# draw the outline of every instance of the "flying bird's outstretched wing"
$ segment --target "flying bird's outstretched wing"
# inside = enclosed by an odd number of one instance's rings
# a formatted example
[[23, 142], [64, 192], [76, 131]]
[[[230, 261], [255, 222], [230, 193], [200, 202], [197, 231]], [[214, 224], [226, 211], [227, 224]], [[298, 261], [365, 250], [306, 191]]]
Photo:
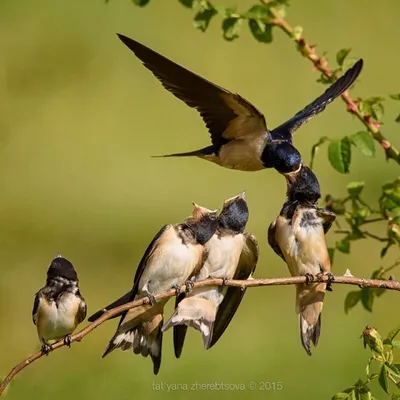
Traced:
[[209, 130], [213, 145], [219, 147], [234, 139], [250, 134], [260, 133], [264, 135], [267, 129], [265, 119], [262, 113], [249, 102], [240, 96], [218, 86], [181, 66], [134, 40], [123, 35], [117, 34], [121, 41], [141, 60], [145, 67], [149, 69], [168, 91], [191, 107], [197, 109]]
[[323, 111], [329, 103], [330, 103], [339, 96], [343, 94], [354, 82], [361, 72], [363, 65], [363, 60], [361, 59], [355, 63], [353, 67], [346, 71], [346, 73], [334, 82], [325, 92], [290, 119], [271, 131], [271, 136], [275, 139], [279, 138], [283, 140], [291, 141], [291, 137], [294, 133], [298, 129], [316, 115]]

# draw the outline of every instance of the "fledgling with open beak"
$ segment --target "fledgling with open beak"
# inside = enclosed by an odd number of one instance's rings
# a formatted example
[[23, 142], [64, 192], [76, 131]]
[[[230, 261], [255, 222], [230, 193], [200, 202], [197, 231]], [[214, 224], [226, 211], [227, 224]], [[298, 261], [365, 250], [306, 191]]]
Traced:
[[314, 173], [307, 166], [303, 166], [297, 174], [286, 174], [287, 188], [287, 198], [278, 217], [270, 226], [268, 232], [268, 241], [273, 250], [286, 262], [292, 276], [307, 276], [309, 283], [296, 285], [296, 311], [299, 315], [300, 323], [300, 335], [302, 344], [308, 355], [311, 355], [310, 342], [317, 345], [321, 329], [321, 315], [325, 293], [328, 286], [324, 283], [311, 283], [311, 275], [326, 274], [332, 279], [330, 258], [328, 252], [325, 237], [336, 217], [334, 213], [325, 209], [318, 208], [317, 203], [321, 196], [319, 183]]
[[213, 236], [217, 226], [217, 212], [203, 209], [195, 205], [194, 213], [197, 217], [189, 216], [183, 223], [165, 225], [156, 235], [146, 250], [140, 262], [134, 278], [134, 285], [130, 293], [129, 299], [126, 294], [110, 305], [91, 316], [89, 320], [93, 320], [99, 317], [104, 311], [124, 302], [136, 300], [148, 296], [150, 304], [140, 306], [123, 313], [117, 330], [102, 355], [104, 357], [117, 348], [124, 350], [133, 349], [134, 354], [140, 354], [144, 357], [151, 356], [153, 363], [153, 373], [157, 374], [161, 365], [162, 345], [163, 334], [161, 330], [163, 323], [163, 309], [169, 298], [156, 302], [153, 297], [173, 288], [178, 291], [185, 282], [189, 286], [191, 277], [198, 272], [204, 262], [205, 256], [204, 244]]
[[47, 272], [47, 276], [46, 285], [36, 293], [34, 303], [32, 314], [33, 322], [37, 327], [37, 331], [39, 339], [42, 343], [42, 352], [48, 354], [52, 349], [49, 340], [58, 340], [64, 338], [64, 343], [70, 347], [71, 343], [71, 335], [76, 328], [86, 317], [87, 307], [85, 301], [81, 295], [78, 284], [79, 282], [77, 274], [71, 262], [64, 258], [59, 253], [52, 261]]
[[191, 107], [196, 109], [200, 114], [208, 129], [211, 137], [211, 145], [201, 149], [193, 151], [166, 155], [161, 157], [172, 157], [193, 156], [210, 161], [223, 167], [245, 171], [256, 171], [266, 168], [275, 168], [281, 173], [296, 171], [301, 167], [302, 160], [298, 150], [292, 145], [292, 137], [295, 131], [312, 118], [324, 110], [326, 106], [343, 93], [352, 85], [362, 70], [363, 60], [361, 59], [321, 95], [284, 123], [272, 130], [268, 130], [264, 115], [251, 103], [239, 95], [218, 86], [181, 66], [134, 40], [123, 35], [117, 34], [121, 41], [141, 60], [145, 67], [149, 69], [168, 91]]
[[[248, 219], [249, 213], [245, 197], [245, 191], [238, 195], [225, 201], [223, 208], [218, 218], [218, 228], [214, 235], [205, 245], [207, 257], [202, 268], [195, 277], [194, 281], [200, 281], [208, 278], [237, 279], [248, 279], [255, 270], [258, 259], [258, 246], [256, 238], [251, 234], [244, 232]], [[182, 293], [177, 299], [175, 311], [161, 330], [165, 331], [174, 326], [174, 346], [176, 358], [180, 357], [184, 343], [187, 327], [192, 327], [201, 332], [204, 346], [207, 349], [211, 348], [219, 339], [229, 324], [241, 302], [244, 292], [241, 288], [229, 287], [225, 294], [220, 286], [195, 289], [188, 294]]]

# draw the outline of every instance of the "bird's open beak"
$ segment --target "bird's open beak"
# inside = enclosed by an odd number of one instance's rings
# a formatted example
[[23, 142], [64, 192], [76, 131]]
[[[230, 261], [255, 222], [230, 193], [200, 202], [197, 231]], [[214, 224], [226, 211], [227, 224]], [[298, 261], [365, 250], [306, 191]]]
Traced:
[[299, 167], [296, 171], [292, 171], [288, 173], [283, 173], [288, 184], [292, 184], [295, 183], [301, 170], [303, 167], [303, 165], [301, 163]]

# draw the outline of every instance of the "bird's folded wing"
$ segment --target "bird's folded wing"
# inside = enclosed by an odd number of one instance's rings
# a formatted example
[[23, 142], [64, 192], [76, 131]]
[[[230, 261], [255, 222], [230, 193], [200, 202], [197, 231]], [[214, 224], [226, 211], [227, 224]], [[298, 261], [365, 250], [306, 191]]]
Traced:
[[[210, 348], [215, 345], [225, 331], [237, 310], [245, 293], [246, 289], [238, 287], [228, 287], [226, 294], [218, 309], [213, 328], [213, 332], [209, 347]], [[234, 277], [235, 280], [247, 280], [254, 272], [258, 261], [259, 251], [257, 240], [254, 235], [245, 232], [244, 237], [244, 245]]]

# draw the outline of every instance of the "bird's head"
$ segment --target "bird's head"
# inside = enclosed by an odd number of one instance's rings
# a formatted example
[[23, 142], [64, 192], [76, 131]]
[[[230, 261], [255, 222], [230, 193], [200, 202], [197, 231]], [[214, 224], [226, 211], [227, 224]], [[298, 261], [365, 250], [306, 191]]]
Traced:
[[205, 244], [214, 234], [218, 226], [218, 209], [214, 210], [210, 210], [197, 204], [193, 202], [194, 209], [193, 210], [192, 215], [185, 220], [186, 225], [190, 228], [194, 235], [198, 243]]
[[232, 230], [238, 233], [243, 233], [247, 223], [249, 215], [249, 210], [245, 198], [245, 190], [238, 195], [224, 201], [223, 208], [219, 216], [219, 221], [221, 225], [225, 228]]
[[308, 166], [302, 165], [298, 171], [282, 174], [285, 176], [287, 184], [287, 196], [290, 201], [294, 201], [305, 202], [315, 205], [321, 196], [319, 183], [316, 176]]
[[73, 282], [78, 282], [78, 277], [76, 272], [71, 262], [64, 258], [60, 255], [57, 255], [52, 261], [48, 269], [47, 274], [47, 281], [51, 281], [56, 280], [60, 278]]
[[275, 168], [279, 172], [283, 174], [292, 172], [298, 170], [302, 164], [302, 160], [301, 156], [299, 152], [290, 142], [277, 140], [276, 141], [272, 141], [266, 145], [262, 155], [262, 160], [265, 168]]

